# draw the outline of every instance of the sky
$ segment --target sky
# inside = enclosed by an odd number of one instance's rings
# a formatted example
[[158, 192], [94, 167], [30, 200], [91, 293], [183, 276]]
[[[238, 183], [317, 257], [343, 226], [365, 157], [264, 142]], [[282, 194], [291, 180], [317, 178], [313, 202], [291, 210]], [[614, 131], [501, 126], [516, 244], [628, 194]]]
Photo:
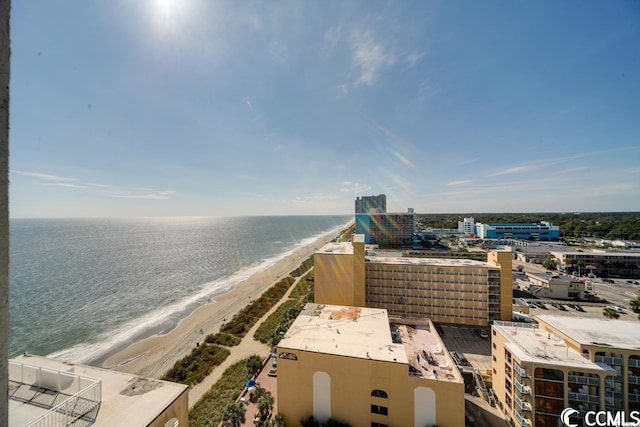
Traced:
[[352, 214], [355, 197], [385, 193], [388, 212], [451, 213], [640, 211], [640, 1], [444, 1], [310, 0], [300, 1], [124, 0], [66, 1], [13, 1], [11, 22], [10, 147], [10, 214], [11, 218]]

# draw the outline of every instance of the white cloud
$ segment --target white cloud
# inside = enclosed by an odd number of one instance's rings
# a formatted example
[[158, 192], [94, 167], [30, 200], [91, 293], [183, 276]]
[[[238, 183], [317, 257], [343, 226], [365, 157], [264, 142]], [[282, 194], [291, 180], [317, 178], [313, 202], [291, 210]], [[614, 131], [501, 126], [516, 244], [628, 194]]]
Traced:
[[510, 168], [491, 174], [489, 175], [492, 176], [498, 176], [512, 174], [521, 173], [531, 171], [537, 169], [537, 166], [532, 165], [528, 165], [526, 166], [522, 166]]
[[342, 183], [342, 187], [338, 190], [341, 192], [346, 193], [361, 193], [370, 190], [371, 188], [370, 186], [366, 186], [359, 183], [357, 182], [345, 181]]
[[155, 191], [154, 193], [140, 194], [133, 194], [113, 193], [109, 193], [111, 197], [131, 199], [156, 200], [165, 200], [169, 198], [169, 196], [175, 193], [174, 191]]
[[68, 183], [47, 183], [42, 185], [49, 186], [55, 186], [69, 188], [84, 189], [88, 187], [83, 185], [79, 185]]
[[424, 52], [414, 52], [416, 53], [411, 53], [407, 55], [405, 59], [407, 63], [411, 66], [415, 65], [418, 62], [427, 54]]
[[376, 42], [372, 30], [359, 30], [353, 32], [350, 37], [352, 56], [352, 66], [357, 70], [358, 75], [354, 83], [354, 87], [365, 86], [371, 86], [376, 82], [381, 72], [386, 68], [392, 66], [395, 62], [395, 55], [386, 51], [382, 44]]
[[69, 178], [60, 177], [52, 175], [45, 174], [33, 172], [29, 172], [16, 170], [11, 170], [11, 172], [20, 175], [33, 177], [49, 181], [75, 181], [75, 179]]
[[447, 183], [447, 185], [452, 186], [464, 185], [469, 184], [473, 182], [472, 180], [460, 180], [458, 181], [454, 181]]

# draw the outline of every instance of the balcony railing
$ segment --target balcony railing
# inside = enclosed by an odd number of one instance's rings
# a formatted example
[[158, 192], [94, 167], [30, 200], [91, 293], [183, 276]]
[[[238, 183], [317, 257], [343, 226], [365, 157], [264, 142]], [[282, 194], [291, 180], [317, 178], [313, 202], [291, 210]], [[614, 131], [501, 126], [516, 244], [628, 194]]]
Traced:
[[600, 363], [605, 363], [611, 365], [623, 366], [623, 361], [621, 357], [616, 357], [604, 356], [596, 355], [595, 358], [595, 362]]
[[523, 378], [528, 378], [530, 377], [527, 371], [522, 367], [516, 363], [514, 366], [515, 371]]
[[[20, 387], [25, 386], [35, 387], [65, 398], [60, 403], [52, 407], [47, 407], [47, 411], [33, 421], [25, 425], [31, 427], [67, 426], [74, 425], [79, 426], [92, 424], [96, 417], [101, 401], [101, 380], [93, 378], [82, 376], [76, 374], [14, 361], [9, 361], [9, 381]], [[25, 401], [14, 395], [10, 399], [21, 401], [26, 404], [34, 403]]]
[[600, 381], [599, 377], [592, 377], [580, 375], [568, 375], [568, 381], [569, 383], [585, 385], [595, 386], [599, 386], [600, 382]]
[[640, 359], [631, 359], [631, 357], [628, 361], [628, 366], [631, 367], [640, 368]]
[[520, 383], [519, 381], [515, 380], [515, 388], [518, 389], [516, 390], [522, 394], [527, 395], [531, 394], [530, 389], [529, 387]]
[[589, 403], [594, 403], [599, 404], [600, 402], [600, 397], [596, 395], [592, 395], [584, 393], [569, 392], [568, 395], [569, 399], [572, 400], [580, 402]]
[[523, 427], [532, 427], [532, 425], [531, 420], [519, 414], [518, 411], [515, 411], [515, 418], [518, 423]]
[[632, 375], [628, 376], [628, 382], [629, 384], [640, 385], [640, 378], [639, 376], [635, 376]]
[[629, 393], [628, 396], [628, 401], [631, 403], [640, 403], [640, 394], [634, 393]]
[[521, 399], [516, 395], [515, 394], [514, 399], [515, 401], [517, 406], [522, 410], [525, 411], [530, 411], [533, 409], [532, 408], [531, 404]]

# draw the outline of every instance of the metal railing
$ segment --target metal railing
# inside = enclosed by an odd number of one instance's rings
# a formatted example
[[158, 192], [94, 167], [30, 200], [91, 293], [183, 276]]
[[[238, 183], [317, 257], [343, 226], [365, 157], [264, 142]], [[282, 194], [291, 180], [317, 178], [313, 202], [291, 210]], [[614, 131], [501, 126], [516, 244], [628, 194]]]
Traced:
[[600, 382], [600, 378], [598, 377], [591, 377], [583, 375], [568, 375], [568, 379], [569, 383], [594, 386], [599, 386]]
[[514, 384], [516, 389], [522, 394], [527, 395], [531, 394], [530, 389], [529, 387], [520, 383], [519, 380], [518, 382], [516, 379]]
[[530, 376], [526, 369], [525, 369], [518, 364], [516, 362], [514, 365], [514, 370], [523, 378], [529, 378]]
[[531, 420], [521, 415], [518, 411], [514, 411], [516, 420], [521, 426], [526, 427], [531, 427], [532, 425]]
[[584, 393], [568, 392], [568, 396], [570, 400], [587, 403], [594, 403], [599, 404], [600, 402], [600, 396], [596, 395], [592, 395]]
[[[51, 427], [72, 425], [76, 427], [89, 426], [94, 423], [97, 416], [97, 412], [101, 403], [101, 380], [76, 374], [71, 371], [61, 371], [53, 369], [9, 360], [9, 381], [18, 384], [37, 388], [46, 391], [51, 391], [68, 397], [56, 406], [51, 407], [48, 411], [29, 423], [24, 427]], [[28, 400], [11, 397], [11, 399], [16, 399], [28, 404]]]

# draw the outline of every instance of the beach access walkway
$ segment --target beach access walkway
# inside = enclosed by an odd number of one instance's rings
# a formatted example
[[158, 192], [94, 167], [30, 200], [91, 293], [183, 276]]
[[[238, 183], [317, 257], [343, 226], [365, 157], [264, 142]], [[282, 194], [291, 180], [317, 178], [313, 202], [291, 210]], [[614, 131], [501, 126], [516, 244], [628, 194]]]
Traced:
[[313, 270], [313, 266], [300, 276], [296, 278], [283, 297], [266, 313], [256, 322], [242, 339], [239, 345], [233, 347], [229, 347], [230, 354], [223, 363], [218, 366], [201, 382], [189, 390], [189, 408], [191, 409], [197, 402], [220, 378], [223, 372], [230, 366], [252, 355], [256, 354], [264, 358], [270, 354], [270, 347], [254, 339], [254, 334], [259, 327], [271, 314], [277, 310], [280, 305], [289, 299], [290, 294], [297, 285], [299, 281]]

